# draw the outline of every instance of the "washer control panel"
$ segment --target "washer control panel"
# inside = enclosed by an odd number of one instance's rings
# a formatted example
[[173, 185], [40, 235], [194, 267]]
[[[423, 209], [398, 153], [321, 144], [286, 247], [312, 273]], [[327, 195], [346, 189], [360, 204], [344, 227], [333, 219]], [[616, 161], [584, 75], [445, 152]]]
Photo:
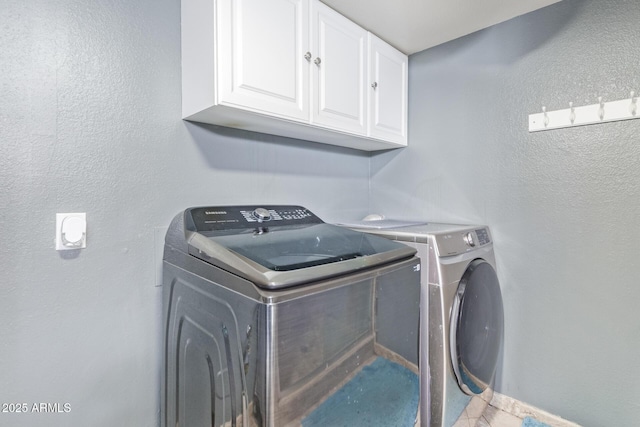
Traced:
[[226, 206], [193, 208], [186, 211], [186, 222], [196, 231], [217, 231], [249, 228], [262, 226], [266, 227], [317, 224], [324, 222], [307, 209], [300, 206], [268, 206]]

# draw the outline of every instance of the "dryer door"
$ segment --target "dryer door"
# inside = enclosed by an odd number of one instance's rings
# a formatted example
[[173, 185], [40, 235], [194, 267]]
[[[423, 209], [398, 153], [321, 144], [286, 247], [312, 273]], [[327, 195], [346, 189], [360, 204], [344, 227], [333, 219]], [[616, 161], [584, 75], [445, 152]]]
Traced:
[[451, 311], [450, 348], [453, 368], [461, 389], [466, 393], [471, 395], [482, 393], [491, 383], [495, 372], [502, 340], [503, 328], [503, 306], [500, 288], [496, 272], [489, 263], [481, 259], [472, 261], [460, 280]]

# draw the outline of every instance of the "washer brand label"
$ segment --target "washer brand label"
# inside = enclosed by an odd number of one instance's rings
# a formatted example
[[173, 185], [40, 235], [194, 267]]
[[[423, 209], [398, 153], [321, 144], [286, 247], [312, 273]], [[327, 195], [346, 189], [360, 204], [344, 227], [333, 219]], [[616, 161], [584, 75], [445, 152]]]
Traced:
[[225, 215], [228, 213], [225, 211], [205, 211], [205, 214], [208, 215]]

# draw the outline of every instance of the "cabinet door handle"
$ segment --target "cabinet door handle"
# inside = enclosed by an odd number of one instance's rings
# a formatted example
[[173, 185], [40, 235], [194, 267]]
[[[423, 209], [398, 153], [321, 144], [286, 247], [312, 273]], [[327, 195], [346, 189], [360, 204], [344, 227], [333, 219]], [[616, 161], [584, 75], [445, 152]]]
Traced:
[[314, 61], [314, 62], [318, 67], [321, 63], [321, 59], [319, 57], [315, 57], [317, 58]]
[[304, 57], [309, 63], [310, 61], [310, 60], [312, 56], [313, 55], [309, 52], [305, 52], [307, 53], [304, 56]]
[[377, 89], [378, 85], [378, 83], [377, 82], [373, 82], [371, 85], [371, 86], [373, 89]]

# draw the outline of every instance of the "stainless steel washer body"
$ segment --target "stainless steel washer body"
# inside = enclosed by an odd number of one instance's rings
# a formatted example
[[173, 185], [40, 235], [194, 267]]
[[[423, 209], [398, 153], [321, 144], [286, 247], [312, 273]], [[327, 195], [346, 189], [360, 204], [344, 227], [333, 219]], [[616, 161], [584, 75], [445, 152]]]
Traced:
[[[414, 426], [419, 404], [419, 335], [420, 263], [412, 248], [386, 239], [327, 224], [301, 206], [214, 206], [188, 209], [176, 216], [167, 232], [163, 266], [163, 354], [161, 427], [244, 426], [258, 427], [352, 425], [373, 425], [364, 417], [369, 413], [388, 426], [397, 421], [394, 410], [404, 416], [403, 426]], [[345, 391], [354, 391], [341, 398]]]
[[428, 303], [423, 304], [421, 325], [421, 350], [420, 363], [424, 366], [428, 364], [429, 368], [423, 371], [421, 382], [421, 414], [427, 418], [429, 427], [448, 427], [453, 426], [474, 396], [482, 394], [482, 398], [487, 402], [493, 394], [492, 385], [501, 348], [503, 331], [503, 309], [501, 293], [496, 273], [496, 263], [489, 226], [480, 226], [432, 223], [398, 227], [399, 221], [389, 221], [390, 229], [384, 220], [347, 225], [352, 228], [400, 241], [416, 249], [422, 265], [421, 278], [423, 293], [428, 285]]

